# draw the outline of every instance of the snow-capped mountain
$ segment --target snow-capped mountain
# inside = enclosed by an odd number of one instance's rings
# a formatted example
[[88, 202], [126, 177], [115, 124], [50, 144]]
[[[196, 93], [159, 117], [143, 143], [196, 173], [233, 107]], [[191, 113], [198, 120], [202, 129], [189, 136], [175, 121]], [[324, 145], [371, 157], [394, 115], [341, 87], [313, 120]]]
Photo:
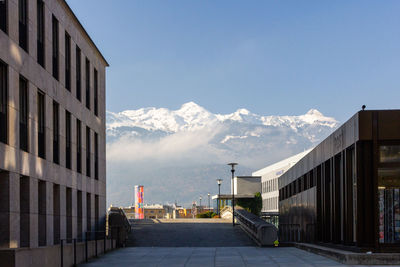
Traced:
[[[305, 114], [297, 116], [266, 116], [255, 114], [246, 109], [240, 109], [230, 114], [214, 114], [193, 102], [183, 104], [179, 110], [171, 110], [164, 108], [143, 108], [135, 110], [128, 110], [117, 113], [107, 111], [107, 148], [109, 187], [109, 203], [131, 204], [131, 194], [124, 190], [129, 190], [136, 184], [143, 184], [153, 202], [180, 201], [184, 203], [189, 203], [197, 198], [199, 194], [214, 190], [214, 182], [206, 182], [225, 175], [229, 175], [224, 165], [228, 161], [234, 160], [240, 162], [239, 173], [248, 175], [253, 171], [314, 146], [333, 131], [338, 126], [338, 122], [333, 118], [325, 116], [317, 110], [311, 109]], [[176, 185], [184, 186], [183, 190], [177, 190]]]
[[[264, 127], [290, 127], [295, 133], [303, 128], [311, 126], [317, 126], [326, 127], [331, 129], [337, 127], [338, 122], [334, 118], [326, 117], [316, 109], [309, 110], [306, 114], [298, 116], [263, 116], [252, 113], [246, 109], [239, 109], [235, 112], [230, 114], [214, 114], [193, 102], [188, 102], [177, 110], [170, 110], [163, 108], [143, 108], [136, 110], [128, 110], [117, 113], [107, 111], [107, 132], [108, 136], [120, 136], [126, 134], [141, 135], [143, 130], [150, 131], [159, 131], [171, 134], [183, 131], [194, 131], [208, 127], [214, 127], [220, 124], [229, 124], [236, 123], [242, 125], [258, 125]], [[258, 136], [258, 134], [250, 133], [251, 136]]]

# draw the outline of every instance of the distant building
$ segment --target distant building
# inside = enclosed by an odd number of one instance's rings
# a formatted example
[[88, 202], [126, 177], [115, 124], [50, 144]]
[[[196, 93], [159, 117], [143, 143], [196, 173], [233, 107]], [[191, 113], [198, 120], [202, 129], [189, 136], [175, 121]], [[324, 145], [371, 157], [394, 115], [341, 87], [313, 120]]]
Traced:
[[[143, 208], [143, 219], [170, 219], [174, 218], [175, 208], [175, 206], [171, 205], [165, 205], [156, 204], [152, 205], [144, 205]], [[122, 209], [128, 219], [137, 219], [136, 216], [136, 208], [134, 207], [124, 207]]]
[[59, 246], [62, 240], [71, 248], [73, 238], [79, 242], [84, 239], [85, 233], [105, 230], [106, 203], [106, 181], [105, 128], [106, 114], [105, 110], [106, 68], [108, 64], [65, 0], [0, 0], [0, 249], [0, 256], [8, 255], [6, 260], [3, 256], [0, 265], [12, 266], [26, 263], [26, 266], [54, 266], [60, 262]]
[[143, 207], [144, 211], [144, 218], [147, 219], [161, 219], [165, 218], [166, 213], [163, 206], [161, 205], [156, 204], [154, 205], [146, 205]]
[[[234, 185], [233, 189], [234, 191], [235, 199], [249, 199], [254, 198], [256, 193], [261, 193], [261, 176], [236, 176], [233, 180], [233, 185]], [[211, 198], [217, 202], [213, 205], [216, 211], [218, 203], [221, 211], [225, 206], [232, 206], [232, 185], [231, 187], [231, 194], [225, 194], [215, 195]]]
[[279, 211], [278, 213], [279, 196], [278, 181], [279, 177], [287, 171], [291, 167], [295, 164], [308, 153], [312, 150], [311, 149], [298, 154], [273, 164], [252, 173], [253, 176], [261, 176], [262, 209], [261, 213], [263, 217], [268, 221], [277, 225], [278, 221]]

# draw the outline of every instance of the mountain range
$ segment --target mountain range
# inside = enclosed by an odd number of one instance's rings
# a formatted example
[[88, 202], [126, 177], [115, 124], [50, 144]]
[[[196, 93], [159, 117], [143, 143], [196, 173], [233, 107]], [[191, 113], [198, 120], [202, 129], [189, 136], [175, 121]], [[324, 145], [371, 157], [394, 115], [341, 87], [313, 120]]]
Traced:
[[239, 109], [229, 114], [214, 114], [194, 102], [184, 103], [179, 110], [152, 107], [123, 111], [118, 113], [107, 111], [107, 154], [108, 204], [119, 205], [133, 205], [133, 188], [137, 183], [145, 186], [145, 203], [175, 203], [188, 205], [202, 197], [206, 199], [207, 194], [215, 194], [217, 190], [215, 179], [223, 178], [222, 192], [230, 193], [230, 172], [226, 163], [233, 161], [239, 162], [236, 175], [249, 175], [254, 171], [316, 145], [338, 127], [338, 121], [331, 117], [327, 117], [315, 109], [311, 109], [305, 114], [297, 116], [266, 116], [255, 114], [246, 109]]

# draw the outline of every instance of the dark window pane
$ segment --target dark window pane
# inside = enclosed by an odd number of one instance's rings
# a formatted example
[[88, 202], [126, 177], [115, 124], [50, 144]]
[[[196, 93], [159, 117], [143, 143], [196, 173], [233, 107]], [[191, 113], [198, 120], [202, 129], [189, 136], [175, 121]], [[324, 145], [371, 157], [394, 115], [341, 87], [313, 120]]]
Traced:
[[45, 40], [44, 36], [45, 32], [44, 27], [45, 26], [44, 21], [44, 4], [42, 0], [37, 0], [37, 60], [39, 64], [43, 67], [45, 67], [45, 60], [44, 54], [45, 56], [44, 49], [44, 40]]
[[79, 47], [77, 45], [76, 50], [76, 96], [79, 101], [81, 101], [81, 51]]
[[19, 28], [19, 43], [20, 47], [24, 49], [27, 53], [28, 51], [28, 16], [27, 11], [28, 13], [27, 4], [27, 0], [19, 0], [18, 2]]
[[1, 30], [6, 33], [7, 33], [7, 18], [8, 20], [7, 4], [8, 0], [0, 0], [0, 30]]
[[45, 158], [45, 142], [46, 144], [45, 135], [45, 96], [42, 92], [38, 92], [38, 103], [37, 101], [38, 107], [37, 106], [38, 114], [38, 156], [42, 158]]
[[86, 174], [89, 178], [91, 175], [91, 161], [90, 157], [91, 143], [90, 132], [90, 128], [88, 127], [86, 127]]
[[66, 112], [66, 133], [66, 168], [72, 169], [71, 168], [71, 113], [67, 111]]
[[66, 31], [65, 33], [65, 85], [66, 89], [70, 91], [71, 89], [71, 39], [68, 33]]
[[81, 133], [81, 121], [77, 119], [76, 135], [77, 153], [77, 172], [81, 173], [81, 167], [82, 157], [81, 152], [82, 148]]
[[86, 106], [89, 110], [90, 108], [90, 63], [87, 57], [86, 60], [85, 68], [86, 82]]
[[53, 159], [54, 163], [59, 164], [59, 104], [55, 102], [53, 102]]
[[94, 113], [97, 117], [98, 115], [98, 73], [96, 69], [94, 69]]
[[94, 147], [95, 151], [95, 178], [97, 181], [98, 177], [98, 156], [99, 158], [98, 151], [98, 135], [99, 134], [95, 133], [95, 149]]
[[21, 75], [19, 82], [19, 110], [20, 132], [20, 149], [21, 149], [28, 152], [28, 102], [29, 104], [28, 95], [28, 84], [26, 79], [24, 79]]
[[53, 72], [53, 76], [57, 81], [59, 78], [59, 42], [58, 37], [59, 39], [58, 32], [58, 21], [53, 14], [52, 21], [52, 62]]

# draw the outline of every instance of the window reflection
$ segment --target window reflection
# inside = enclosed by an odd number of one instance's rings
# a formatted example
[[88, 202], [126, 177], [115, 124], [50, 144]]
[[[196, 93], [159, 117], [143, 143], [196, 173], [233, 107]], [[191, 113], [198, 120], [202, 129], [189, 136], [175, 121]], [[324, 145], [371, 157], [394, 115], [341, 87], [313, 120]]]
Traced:
[[384, 145], [379, 147], [380, 161], [382, 163], [387, 163], [400, 162], [400, 145], [392, 145], [388, 146]]

